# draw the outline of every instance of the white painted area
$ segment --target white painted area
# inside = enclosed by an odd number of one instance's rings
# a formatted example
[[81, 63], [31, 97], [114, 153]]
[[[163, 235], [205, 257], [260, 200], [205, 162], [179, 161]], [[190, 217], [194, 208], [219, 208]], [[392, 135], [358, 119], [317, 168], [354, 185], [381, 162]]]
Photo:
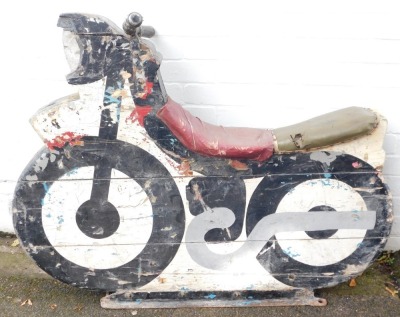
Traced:
[[89, 200], [91, 191], [94, 167], [82, 167], [64, 175], [49, 188], [43, 201], [42, 216], [43, 228], [50, 243], [64, 258], [76, 264], [93, 269], [108, 269], [118, 267], [134, 259], [144, 248], [151, 235], [153, 223], [152, 206], [146, 194], [138, 184], [121, 172], [113, 170], [109, 194], [109, 200], [118, 210], [120, 218], [120, 224], [116, 232], [107, 238], [95, 239], [87, 236], [78, 228], [76, 220], [76, 212], [81, 204]]
[[139, 11], [144, 17], [145, 23], [153, 25], [157, 33], [153, 41], [164, 56], [162, 71], [169, 94], [194, 114], [209, 122], [232, 126], [275, 127], [287, 125], [333, 110], [349, 106], [364, 106], [376, 109], [388, 119], [388, 129], [383, 146], [387, 154], [383, 174], [393, 192], [395, 217], [393, 231], [387, 247], [400, 250], [400, 144], [400, 126], [398, 108], [400, 100], [400, 4], [396, 1], [361, 1], [341, 0], [331, 3], [314, 0], [296, 1], [245, 1], [232, 0], [187, 2], [176, 0], [133, 1], [121, 0], [115, 6], [107, 2], [68, 0], [53, 1], [44, 0], [37, 2], [20, 2], [9, 2], [7, 13], [0, 21], [5, 38], [1, 53], [3, 121], [1, 125], [2, 149], [0, 159], [0, 231], [13, 232], [10, 204], [16, 180], [33, 155], [43, 144], [29, 124], [29, 118], [40, 108], [59, 98], [75, 92], [77, 88], [66, 85], [65, 77], [69, 68], [64, 56], [61, 29], [56, 26], [58, 15], [64, 12], [85, 12], [103, 15], [120, 25], [130, 11]]
[[[344, 259], [353, 253], [358, 248], [366, 233], [366, 230], [345, 230], [339, 230], [330, 237], [326, 239], [312, 239], [305, 231], [285, 232], [276, 234], [276, 238], [284, 253], [296, 260], [302, 263], [314, 266], [323, 266], [336, 263]], [[330, 206], [338, 212], [354, 212], [354, 218], [357, 219], [357, 212], [367, 211], [366, 205], [362, 197], [346, 183], [332, 179], [315, 179], [306, 181], [294, 187], [292, 191], [285, 195], [279, 204], [277, 209], [277, 213], [290, 212], [307, 212], [313, 208], [319, 206]]]

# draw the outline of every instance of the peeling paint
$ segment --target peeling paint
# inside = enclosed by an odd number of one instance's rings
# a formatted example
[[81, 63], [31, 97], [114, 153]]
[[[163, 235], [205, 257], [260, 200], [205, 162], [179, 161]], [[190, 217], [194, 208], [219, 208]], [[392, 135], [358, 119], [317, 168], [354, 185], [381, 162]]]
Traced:
[[171, 225], [170, 227], [165, 227], [160, 230], [162, 231], [171, 231], [172, 229]]
[[56, 148], [63, 148], [67, 143], [71, 145], [72, 146], [81, 146], [83, 145], [83, 141], [81, 140], [83, 136], [84, 135], [79, 135], [75, 133], [71, 132], [66, 132], [59, 136], [58, 136], [52, 140], [46, 142], [47, 147], [51, 150], [53, 150]]
[[363, 263], [358, 264], [360, 265], [349, 265], [343, 270], [343, 274], [347, 275], [348, 276], [357, 275], [366, 270], [367, 268], [369, 266]]
[[38, 176], [36, 175], [28, 175], [24, 178], [28, 181], [36, 181], [38, 180]]
[[189, 160], [184, 159], [178, 167], [178, 170], [181, 175], [190, 176], [194, 175], [193, 174], [193, 170], [192, 172]]
[[292, 140], [296, 148], [301, 149], [304, 147], [303, 142], [303, 135], [300, 133], [298, 133], [294, 135], [295, 136], [291, 135], [290, 136], [290, 137]]
[[337, 154], [330, 152], [323, 152], [317, 151], [319, 152], [312, 152], [310, 155], [310, 159], [313, 160], [318, 161], [322, 163], [326, 163], [327, 166], [330, 166], [331, 163], [335, 161], [338, 155], [339, 154]]
[[35, 172], [38, 173], [44, 170], [47, 166], [49, 161], [49, 157], [43, 155], [37, 160], [36, 161], [34, 167]]

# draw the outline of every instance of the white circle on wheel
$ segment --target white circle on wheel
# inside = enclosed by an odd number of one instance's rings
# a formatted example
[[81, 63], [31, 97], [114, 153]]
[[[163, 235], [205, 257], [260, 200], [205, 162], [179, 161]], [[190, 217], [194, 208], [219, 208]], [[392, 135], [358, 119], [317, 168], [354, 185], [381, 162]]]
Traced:
[[[366, 230], [354, 229], [350, 230], [346, 229], [339, 229], [333, 235], [328, 238], [320, 239], [312, 239], [305, 231], [288, 232], [284, 232], [276, 234], [277, 241], [285, 254], [289, 256], [295, 260], [311, 266], [323, 266], [333, 264], [341, 261], [352, 254], [359, 246], [366, 234]], [[325, 179], [315, 179], [302, 182], [285, 195], [279, 204], [276, 213], [291, 212], [307, 212], [314, 207], [321, 206], [328, 206], [336, 210], [336, 212], [343, 212], [366, 211], [367, 209], [365, 202], [360, 194], [355, 191], [352, 187], [341, 181], [327, 178]]]
[[80, 230], [76, 222], [76, 213], [80, 205], [90, 199], [94, 172], [94, 166], [78, 168], [64, 175], [54, 182], [48, 190], [42, 202], [42, 224], [47, 238], [53, 247], [66, 259], [78, 265], [92, 269], [109, 269], [118, 267], [129, 262], [137, 256], [144, 248], [151, 235], [153, 226], [153, 217], [152, 206], [145, 192], [137, 182], [118, 170], [113, 168], [108, 199], [118, 210], [120, 221], [119, 227], [111, 236], [101, 239], [95, 239], [87, 236]]

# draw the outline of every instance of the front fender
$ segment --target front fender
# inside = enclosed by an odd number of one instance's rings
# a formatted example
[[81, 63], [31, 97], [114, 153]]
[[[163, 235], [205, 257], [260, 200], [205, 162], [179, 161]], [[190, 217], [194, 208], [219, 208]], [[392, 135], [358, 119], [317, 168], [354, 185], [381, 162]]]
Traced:
[[50, 142], [58, 137], [67, 133], [77, 135], [84, 135], [97, 136], [99, 129], [101, 113], [103, 106], [103, 97], [105, 84], [105, 80], [103, 79], [90, 84], [79, 86], [79, 92], [63, 97], [52, 102], [48, 105], [40, 109], [31, 117], [30, 122], [36, 132], [45, 143]]

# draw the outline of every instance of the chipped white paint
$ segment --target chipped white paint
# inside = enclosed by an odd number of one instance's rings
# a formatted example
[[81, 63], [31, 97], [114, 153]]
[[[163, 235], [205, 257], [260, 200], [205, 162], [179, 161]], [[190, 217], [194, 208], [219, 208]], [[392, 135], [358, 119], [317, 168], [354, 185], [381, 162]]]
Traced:
[[94, 167], [83, 167], [63, 176], [49, 188], [43, 202], [42, 215], [42, 222], [46, 235], [51, 243], [60, 254], [73, 263], [93, 269], [109, 269], [123, 265], [137, 256], [144, 248], [152, 232], [153, 220], [152, 208], [147, 196], [142, 189], [134, 180], [129, 178], [120, 171], [113, 170], [109, 196], [109, 201], [115, 205], [119, 213], [120, 219], [120, 224], [117, 231], [109, 237], [101, 239], [96, 239], [88, 237], [78, 228], [76, 220], [76, 212], [81, 204], [90, 199]]
[[98, 81], [84, 86], [78, 86], [79, 93], [64, 97], [57, 100], [45, 107], [39, 110], [31, 119], [31, 124], [44, 142], [50, 141], [67, 132], [71, 132], [80, 135], [97, 135], [99, 129], [100, 117], [103, 101], [103, 96], [105, 81], [102, 79]]
[[[297, 261], [310, 265], [321, 266], [337, 263], [352, 254], [358, 247], [366, 233], [366, 230], [356, 230], [339, 230], [329, 238], [325, 239], [313, 239], [303, 231], [288, 232], [280, 233], [276, 235], [277, 240], [286, 254]], [[365, 203], [361, 196], [350, 186], [338, 180], [326, 178], [322, 179], [309, 180], [298, 185], [284, 197], [279, 204], [276, 213], [293, 212], [307, 212], [314, 207], [319, 206], [329, 206], [333, 208], [338, 212], [354, 212], [354, 219], [357, 219], [357, 212], [367, 211]]]

